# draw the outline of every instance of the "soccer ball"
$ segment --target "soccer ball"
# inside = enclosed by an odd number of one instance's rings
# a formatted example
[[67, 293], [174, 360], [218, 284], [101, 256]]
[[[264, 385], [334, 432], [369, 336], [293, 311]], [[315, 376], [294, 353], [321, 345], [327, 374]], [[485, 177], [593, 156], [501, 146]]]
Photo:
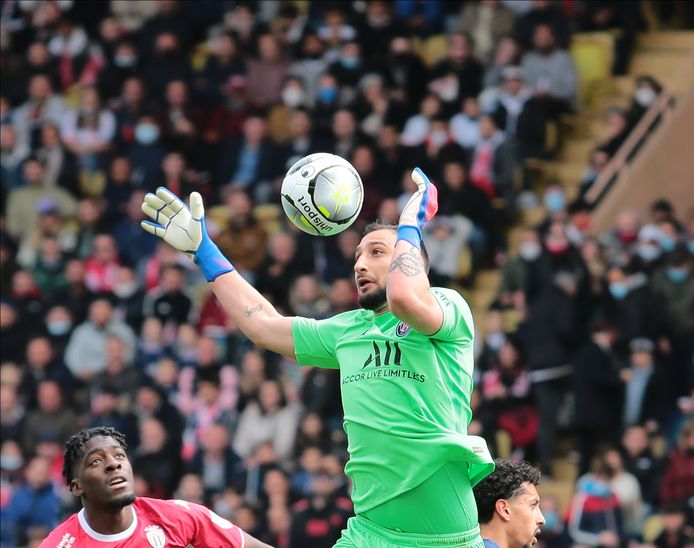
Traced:
[[363, 199], [363, 186], [360, 176], [352, 165], [341, 157], [328, 153], [316, 153], [301, 158], [289, 169], [282, 183], [281, 192], [282, 207], [292, 223], [303, 231], [313, 235], [326, 236], [338, 234], [350, 226], [356, 219], [362, 207]]

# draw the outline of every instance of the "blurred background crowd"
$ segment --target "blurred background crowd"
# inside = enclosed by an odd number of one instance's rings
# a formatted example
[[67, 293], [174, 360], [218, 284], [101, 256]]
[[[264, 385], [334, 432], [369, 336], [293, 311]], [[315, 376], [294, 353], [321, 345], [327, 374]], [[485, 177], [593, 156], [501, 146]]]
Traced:
[[[580, 77], [569, 49], [572, 33], [619, 28], [612, 72], [624, 75], [639, 32], [645, 30], [640, 2], [595, 0], [274, 2], [5, 0], [2, 4], [0, 125], [2, 183], [0, 321], [0, 495], [2, 547], [33, 546], [77, 505], [60, 476], [63, 442], [83, 425], [110, 425], [126, 433], [139, 495], [201, 501], [265, 542], [281, 547], [330, 547], [351, 514], [338, 371], [307, 368], [254, 348], [228, 319], [191, 261], [140, 229], [142, 196], [161, 185], [184, 197], [196, 190], [206, 199], [209, 232], [238, 270], [286, 314], [321, 318], [356, 307], [352, 257], [364, 223], [377, 218], [394, 222], [413, 188], [408, 172], [420, 165], [440, 189], [440, 213], [423, 235], [432, 259], [431, 282], [469, 292], [481, 267], [499, 269], [502, 279], [492, 306], [478, 320], [474, 434], [485, 435], [495, 453], [538, 463], [549, 482], [568, 480], [552, 466], [561, 449], [580, 474], [569, 504], [545, 497], [546, 545], [620, 546], [644, 542], [644, 519], [655, 514], [663, 531], [654, 542], [666, 548], [690, 545], [694, 505], [694, 213], [666, 198], [654, 202], [647, 217], [623, 210], [610, 230], [594, 235], [585, 194], [663, 88], [650, 75], [636, 78], [630, 107], [608, 109], [604, 118], [605, 140], [596, 142], [577, 193], [535, 183], [528, 159], [554, 159], [562, 140], [547, 137], [563, 118], [580, 113]], [[351, 160], [365, 185], [365, 206], [356, 225], [335, 238], [308, 237], [287, 223], [279, 207], [279, 187], [286, 169], [301, 156], [323, 150]], [[508, 245], [507, 232], [528, 208], [543, 208], [542, 223], [525, 228], [517, 245]], [[662, 17], [679, 10], [685, 25], [693, 22], [691, 3], [661, 2]]]

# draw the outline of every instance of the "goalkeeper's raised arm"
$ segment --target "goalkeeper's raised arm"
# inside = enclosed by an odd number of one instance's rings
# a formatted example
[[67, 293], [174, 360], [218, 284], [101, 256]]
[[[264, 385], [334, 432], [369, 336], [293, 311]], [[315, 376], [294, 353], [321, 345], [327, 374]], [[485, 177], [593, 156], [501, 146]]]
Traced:
[[280, 315], [272, 304], [238, 273], [207, 234], [202, 197], [195, 191], [190, 196], [190, 207], [170, 191], [161, 187], [154, 193], [147, 193], [141, 209], [152, 221], [142, 221], [142, 226], [146, 231], [159, 237], [176, 249], [191, 256], [200, 268], [226, 312], [243, 333], [257, 345], [294, 359], [294, 345], [292, 335], [292, 318]]

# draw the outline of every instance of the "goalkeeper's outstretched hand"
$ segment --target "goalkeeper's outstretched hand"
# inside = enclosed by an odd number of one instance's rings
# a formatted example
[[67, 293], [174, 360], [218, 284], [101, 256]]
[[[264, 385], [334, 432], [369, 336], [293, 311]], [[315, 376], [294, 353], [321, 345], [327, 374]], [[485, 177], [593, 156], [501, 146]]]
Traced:
[[208, 281], [212, 281], [222, 274], [234, 270], [233, 266], [222, 254], [207, 233], [205, 222], [203, 201], [201, 195], [196, 192], [190, 194], [190, 208], [177, 196], [165, 188], [159, 187], [155, 194], [151, 193], [146, 194], [142, 206], [142, 210], [152, 221], [142, 221], [141, 225], [144, 230], [159, 237], [177, 250], [191, 256], [200, 267]]
[[398, 235], [398, 239], [406, 240], [416, 247], [421, 247], [421, 230], [429, 220], [434, 217], [438, 209], [438, 202], [437, 189], [420, 168], [416, 167], [413, 171], [411, 176], [417, 186], [417, 190], [412, 196], [403, 209], [399, 220]]

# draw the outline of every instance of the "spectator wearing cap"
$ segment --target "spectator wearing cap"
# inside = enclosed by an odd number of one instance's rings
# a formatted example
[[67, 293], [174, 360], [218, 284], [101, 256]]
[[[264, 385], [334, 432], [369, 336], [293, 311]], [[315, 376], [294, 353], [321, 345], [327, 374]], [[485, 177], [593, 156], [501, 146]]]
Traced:
[[665, 424], [672, 407], [672, 393], [670, 376], [667, 372], [664, 365], [656, 362], [655, 355], [655, 344], [648, 338], [636, 338], [629, 342], [629, 360], [626, 366], [620, 370], [620, 377], [624, 383], [624, 404], [622, 412], [623, 425], [645, 424], [648, 430], [652, 432], [656, 431]]
[[267, 107], [280, 101], [281, 97], [282, 82], [289, 72], [289, 61], [285, 58], [275, 37], [270, 34], [263, 34], [258, 39], [258, 57], [250, 59], [248, 63], [248, 94], [254, 106], [261, 108]]
[[45, 173], [44, 163], [35, 158], [29, 158], [23, 165], [23, 175], [26, 185], [11, 190], [7, 197], [6, 215], [7, 231], [13, 237], [18, 239], [24, 234], [30, 232], [35, 225], [39, 214], [48, 208], [55, 207], [66, 217], [70, 217], [75, 214], [77, 207], [76, 201], [64, 188], [57, 186], [46, 186], [44, 177]]
[[90, 380], [97, 374], [105, 370], [108, 363], [106, 350], [109, 338], [114, 336], [119, 338], [123, 341], [127, 360], [132, 360], [135, 347], [134, 335], [129, 326], [113, 317], [113, 308], [110, 300], [104, 297], [98, 297], [89, 305], [89, 315], [87, 320], [75, 328], [65, 352], [65, 363], [75, 377], [86, 382]]
[[477, 55], [486, 65], [491, 62], [496, 48], [502, 38], [512, 33], [516, 14], [499, 0], [483, 0], [482, 2], [466, 3], [463, 8], [461, 18], [457, 30], [467, 33], [473, 38]]
[[557, 35], [550, 25], [540, 24], [533, 29], [533, 48], [523, 56], [522, 65], [528, 85], [534, 90], [535, 94], [544, 100], [549, 114], [554, 117], [562, 112], [573, 111], [577, 108], [578, 74], [572, 57], [566, 50], [559, 47], [556, 39]]

